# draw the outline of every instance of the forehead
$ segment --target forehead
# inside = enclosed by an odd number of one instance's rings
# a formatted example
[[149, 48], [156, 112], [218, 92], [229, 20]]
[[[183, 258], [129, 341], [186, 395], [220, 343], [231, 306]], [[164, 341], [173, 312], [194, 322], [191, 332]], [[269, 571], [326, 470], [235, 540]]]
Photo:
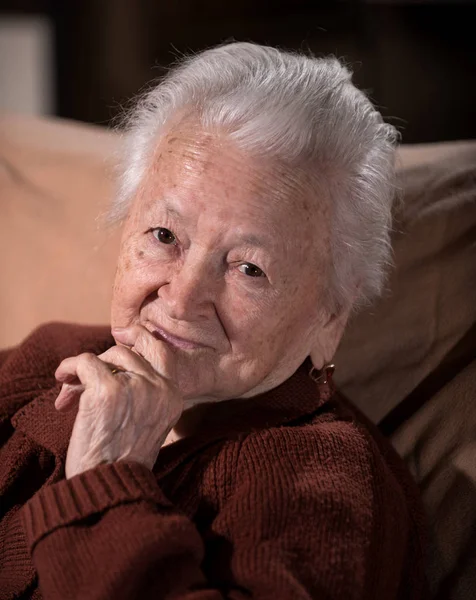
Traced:
[[257, 158], [246, 153], [223, 135], [209, 132], [193, 125], [183, 126], [174, 129], [160, 141], [155, 150], [149, 172], [151, 184], [175, 186], [191, 184], [195, 185], [222, 186], [227, 192], [244, 190], [256, 193], [261, 196], [268, 195], [278, 196], [285, 200], [290, 195], [296, 196], [298, 191], [303, 196], [304, 180], [303, 174], [284, 166], [276, 161]]

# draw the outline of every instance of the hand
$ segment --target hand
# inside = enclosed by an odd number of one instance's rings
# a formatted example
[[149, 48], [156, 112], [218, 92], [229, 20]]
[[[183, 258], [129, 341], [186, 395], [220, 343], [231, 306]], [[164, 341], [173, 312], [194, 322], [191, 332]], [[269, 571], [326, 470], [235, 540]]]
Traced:
[[[168, 434], [180, 417], [183, 409], [183, 400], [175, 383], [175, 363], [173, 354], [165, 342], [155, 339], [143, 326], [134, 326], [114, 335], [117, 340], [130, 346], [114, 346], [99, 356], [87, 353], [63, 360], [55, 374], [57, 380], [64, 384], [55, 402], [56, 410], [66, 411], [80, 403], [68, 449], [66, 464], [66, 477], [70, 478], [101, 463], [128, 459], [137, 461], [152, 469], [161, 448]], [[115, 367], [124, 371], [114, 374], [110, 370]]]

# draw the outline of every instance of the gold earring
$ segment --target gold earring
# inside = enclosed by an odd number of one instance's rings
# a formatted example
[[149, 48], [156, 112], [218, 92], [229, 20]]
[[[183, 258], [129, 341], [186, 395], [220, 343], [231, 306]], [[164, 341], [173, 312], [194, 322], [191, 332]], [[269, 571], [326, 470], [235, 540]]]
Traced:
[[309, 376], [317, 383], [327, 384], [330, 379], [335, 371], [335, 364], [326, 364], [320, 370], [313, 366], [309, 372]]

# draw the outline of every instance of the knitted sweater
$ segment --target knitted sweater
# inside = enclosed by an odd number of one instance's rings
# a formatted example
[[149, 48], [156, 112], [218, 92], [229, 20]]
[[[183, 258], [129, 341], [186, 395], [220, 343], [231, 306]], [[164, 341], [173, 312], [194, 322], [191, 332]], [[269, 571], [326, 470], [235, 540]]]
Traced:
[[104, 464], [66, 480], [63, 467], [76, 412], [59, 414], [52, 405], [60, 389], [52, 373], [63, 358], [86, 351], [101, 353], [114, 343], [107, 328], [49, 323], [35, 331], [17, 348], [0, 354], [0, 600], [17, 598], [106, 600], [111, 599], [240, 600], [245, 598], [294, 600], [323, 599], [419, 599], [425, 596], [422, 556], [421, 515], [417, 493], [401, 461], [382, 437], [328, 384], [319, 386], [308, 376], [309, 360], [284, 384], [255, 398], [218, 403], [200, 433], [163, 447], [152, 471], [133, 460]]

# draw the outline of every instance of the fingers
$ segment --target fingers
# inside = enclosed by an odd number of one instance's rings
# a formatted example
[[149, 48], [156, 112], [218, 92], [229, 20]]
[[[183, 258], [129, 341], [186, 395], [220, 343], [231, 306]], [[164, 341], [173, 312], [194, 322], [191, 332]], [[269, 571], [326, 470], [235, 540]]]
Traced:
[[98, 356], [99, 359], [104, 362], [111, 365], [111, 369], [115, 367], [121, 370], [135, 373], [150, 379], [157, 375], [156, 371], [153, 368], [148, 361], [143, 358], [135, 349], [130, 349], [124, 346], [114, 346]]
[[89, 353], [84, 353], [75, 357], [70, 357], [62, 361], [55, 372], [55, 376], [57, 380], [63, 383], [61, 390], [55, 401], [55, 408], [60, 411], [65, 412], [71, 410], [79, 401], [86, 388], [95, 384], [98, 380], [108, 378], [113, 378], [110, 367], [93, 354]]
[[165, 341], [158, 340], [144, 327], [137, 325], [120, 331], [112, 330], [116, 341], [124, 345], [112, 347], [99, 356], [90, 353], [86, 353], [65, 359], [59, 365], [55, 373], [56, 379], [64, 384], [55, 402], [56, 410], [65, 411], [71, 410], [79, 401], [83, 392], [99, 382], [112, 382], [118, 376], [111, 373], [112, 368], [117, 367], [122, 370], [142, 376], [151, 381], [159, 376], [175, 384], [176, 374], [174, 354]]
[[63, 412], [67, 412], [76, 406], [79, 402], [82, 393], [84, 392], [85, 388], [82, 384], [75, 385], [64, 383], [59, 394], [55, 401], [55, 407], [58, 411]]
[[91, 353], [84, 353], [77, 356], [64, 359], [57, 368], [55, 374], [55, 378], [59, 381], [64, 383], [73, 384], [85, 383], [86, 380], [92, 372], [104, 376], [111, 375], [109, 367], [104, 362], [99, 360], [97, 356]]
[[147, 329], [139, 325], [135, 325], [125, 329], [117, 330], [113, 328], [112, 333], [116, 341], [129, 347], [140, 356], [141, 356], [151, 365], [155, 372], [167, 379], [175, 381], [176, 375], [176, 362], [174, 354], [168, 346], [166, 342], [156, 339]]

